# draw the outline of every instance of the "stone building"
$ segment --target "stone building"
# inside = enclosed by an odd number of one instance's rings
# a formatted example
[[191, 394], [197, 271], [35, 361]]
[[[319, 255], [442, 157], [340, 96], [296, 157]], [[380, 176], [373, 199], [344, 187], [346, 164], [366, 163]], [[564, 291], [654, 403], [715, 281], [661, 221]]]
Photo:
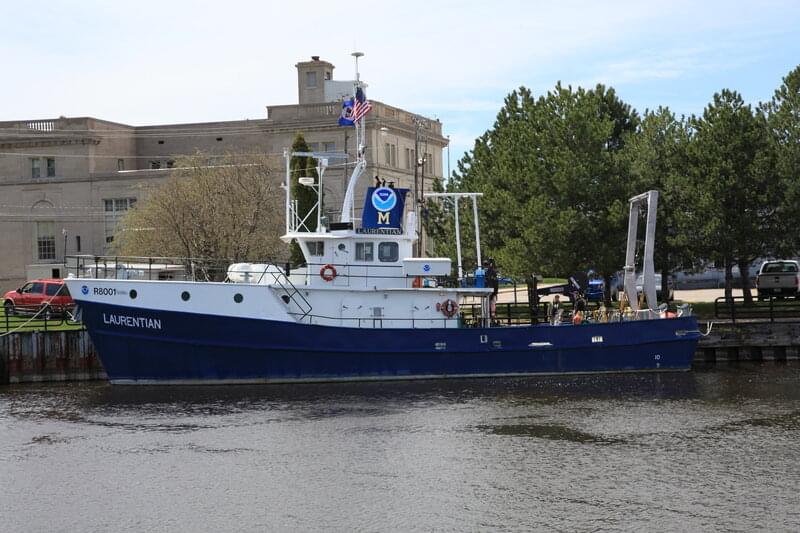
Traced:
[[[354, 129], [338, 126], [342, 97], [352, 92], [352, 81], [334, 81], [332, 64], [316, 57], [297, 64], [298, 104], [267, 106], [265, 119], [145, 126], [132, 126], [89, 117], [0, 122], [0, 289], [13, 288], [29, 277], [63, 277], [65, 255], [104, 255], [113, 251], [113, 237], [118, 219], [143, 195], [143, 186], [166, 179], [177, 157], [201, 151], [212, 155], [262, 153], [281, 155], [291, 145], [296, 132], [303, 132], [313, 150], [348, 153], [350, 162], [355, 161]], [[424, 189], [430, 188], [431, 179], [443, 178], [442, 150], [446, 145], [441, 123], [371, 99], [373, 109], [367, 116], [367, 154], [370, 165], [360, 182], [355, 205], [360, 208], [365, 190], [377, 175], [402, 187], [413, 188], [414, 162], [422, 159], [418, 172], [425, 177]], [[335, 221], [346, 185], [347, 166], [331, 168], [325, 175], [326, 209]], [[280, 171], [272, 179], [283, 180]], [[419, 159], [415, 154], [415, 146], [419, 147]]]

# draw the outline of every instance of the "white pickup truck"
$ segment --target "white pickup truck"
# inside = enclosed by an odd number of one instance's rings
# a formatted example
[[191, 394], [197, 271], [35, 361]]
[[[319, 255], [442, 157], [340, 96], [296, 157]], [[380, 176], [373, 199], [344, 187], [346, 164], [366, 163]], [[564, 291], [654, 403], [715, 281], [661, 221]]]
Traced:
[[767, 261], [762, 264], [756, 279], [757, 295], [759, 299], [765, 299], [776, 296], [781, 297], [797, 297], [800, 286], [800, 269], [797, 261], [789, 260], [779, 260], [775, 261]]

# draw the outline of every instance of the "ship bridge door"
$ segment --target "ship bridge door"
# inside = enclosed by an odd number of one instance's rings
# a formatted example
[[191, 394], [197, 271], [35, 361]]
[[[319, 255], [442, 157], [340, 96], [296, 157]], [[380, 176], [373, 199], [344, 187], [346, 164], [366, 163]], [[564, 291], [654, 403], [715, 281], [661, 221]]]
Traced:
[[352, 243], [346, 242], [341, 242], [335, 245], [333, 253], [334, 263], [337, 270], [337, 275], [333, 282], [333, 286], [339, 286], [346, 287], [350, 286], [350, 268], [351, 256], [354, 252], [352, 249]]

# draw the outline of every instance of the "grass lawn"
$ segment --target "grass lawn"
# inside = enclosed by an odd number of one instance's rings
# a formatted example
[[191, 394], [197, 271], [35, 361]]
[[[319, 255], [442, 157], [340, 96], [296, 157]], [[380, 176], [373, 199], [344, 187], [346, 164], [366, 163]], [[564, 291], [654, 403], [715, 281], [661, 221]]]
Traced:
[[693, 315], [702, 320], [711, 320], [715, 318], [714, 307], [714, 302], [694, 302], [696, 303], [688, 302], [676, 301], [672, 305], [677, 306], [687, 303], [691, 306]]
[[50, 331], [79, 330], [83, 327], [81, 323], [75, 324], [69, 323], [67, 318], [55, 317], [45, 321], [44, 317], [38, 317], [34, 318], [24, 315], [10, 316], [6, 316], [5, 309], [0, 309], [0, 333], [4, 333], [11, 330], [22, 331]]
[[543, 285], [545, 284], [550, 285], [565, 284], [567, 283], [567, 279], [563, 278], [543, 278], [543, 280], [539, 282], [539, 285]]

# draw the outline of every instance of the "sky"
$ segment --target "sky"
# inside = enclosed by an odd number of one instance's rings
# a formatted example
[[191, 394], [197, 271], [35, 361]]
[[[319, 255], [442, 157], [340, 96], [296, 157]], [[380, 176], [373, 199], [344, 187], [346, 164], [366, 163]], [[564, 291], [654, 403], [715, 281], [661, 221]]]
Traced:
[[0, 121], [65, 116], [90, 116], [133, 125], [162, 124], [264, 118], [266, 106], [297, 103], [296, 63], [316, 55], [335, 64], [334, 79], [353, 79], [352, 51], [364, 52], [359, 67], [371, 98], [443, 121], [443, 133], [451, 138], [451, 167], [493, 123], [506, 95], [523, 84], [539, 96], [559, 83], [588, 87], [600, 83], [614, 87], [619, 97], [641, 112], [663, 105], [683, 115], [700, 114], [716, 92], [724, 88], [738, 90], [749, 104], [768, 100], [786, 74], [800, 64], [800, 0], [721, 1], [709, 0], [502, 1], [443, 0], [343, 3], [317, 2], [137, 0], [0, 1], [0, 54], [4, 71], [0, 85]]

